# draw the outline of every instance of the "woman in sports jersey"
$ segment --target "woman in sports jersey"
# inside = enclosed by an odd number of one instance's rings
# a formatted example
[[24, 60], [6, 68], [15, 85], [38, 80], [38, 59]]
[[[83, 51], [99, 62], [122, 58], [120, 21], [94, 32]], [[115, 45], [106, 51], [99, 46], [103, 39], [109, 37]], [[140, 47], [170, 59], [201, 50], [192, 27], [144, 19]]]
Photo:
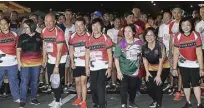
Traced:
[[153, 102], [147, 107], [154, 108], [162, 108], [162, 84], [165, 80], [169, 74], [169, 72], [170, 64], [166, 55], [165, 47], [163, 43], [162, 43], [157, 40], [157, 36], [156, 29], [149, 27], [144, 32], [144, 37], [145, 43], [142, 48], [142, 53], [144, 66], [146, 71], [146, 79], [147, 91], [149, 95], [153, 100]]
[[40, 104], [37, 99], [38, 81], [41, 67], [42, 59], [42, 41], [41, 37], [39, 33], [35, 32], [37, 26], [34, 22], [34, 21], [30, 19], [25, 21], [24, 21], [23, 25], [24, 31], [25, 33], [21, 35], [18, 41], [17, 48], [17, 55], [18, 65], [18, 69], [20, 72], [21, 81], [20, 86], [20, 107], [22, 108], [25, 106], [26, 100], [27, 91], [29, 83], [30, 81], [31, 87], [31, 104], [37, 105]]
[[142, 41], [137, 38], [136, 39], [134, 35], [136, 34], [135, 26], [133, 24], [125, 27], [123, 31], [124, 39], [123, 39], [116, 45], [114, 53], [115, 63], [115, 64], [117, 71], [117, 76], [119, 80], [121, 80], [120, 92], [121, 100], [121, 108], [128, 108], [127, 103], [127, 96], [129, 93], [129, 107], [134, 108], [138, 108], [136, 104], [134, 103], [136, 94], [137, 83], [139, 80], [138, 76], [137, 78], [139, 72], [139, 68], [141, 57], [141, 55]]
[[191, 87], [193, 87], [194, 93], [197, 100], [197, 108], [203, 108], [201, 101], [201, 96], [200, 81], [200, 77], [203, 76], [204, 76], [203, 65], [202, 46], [202, 42], [199, 33], [193, 31], [194, 25], [193, 27], [193, 23], [190, 18], [182, 18], [179, 24], [179, 29], [180, 33], [177, 34], [174, 39], [174, 57], [173, 62], [174, 60], [173, 67], [173, 74], [176, 75], [177, 75], [177, 62], [179, 67], [182, 79], [185, 96], [187, 101], [184, 107], [182, 108], [192, 108], [192, 105], [190, 101], [191, 89]]
[[111, 76], [112, 62], [112, 47], [113, 45], [111, 40], [110, 37], [102, 33], [103, 27], [103, 23], [102, 19], [98, 18], [94, 18], [96, 19], [93, 19], [91, 24], [92, 26], [92, 34], [86, 42], [86, 60], [85, 58], [86, 64], [86, 75], [89, 76], [90, 76], [91, 88], [92, 95], [92, 99], [95, 105], [94, 106], [94, 107], [99, 108], [106, 108], [107, 103], [105, 97], [106, 97], [105, 93], [106, 79]]

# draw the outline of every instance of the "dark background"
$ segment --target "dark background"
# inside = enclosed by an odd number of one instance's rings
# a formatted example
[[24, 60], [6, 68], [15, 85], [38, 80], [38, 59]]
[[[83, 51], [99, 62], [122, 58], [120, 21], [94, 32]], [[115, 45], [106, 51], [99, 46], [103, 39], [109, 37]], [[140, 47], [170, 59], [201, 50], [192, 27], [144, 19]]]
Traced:
[[[18, 3], [29, 8], [31, 8], [32, 11], [39, 10], [46, 12], [48, 12], [50, 8], [54, 11], [65, 11], [65, 9], [71, 9], [75, 12], [90, 13], [94, 12], [95, 10], [99, 10], [103, 12], [106, 11], [111, 12], [115, 12], [119, 14], [123, 14], [123, 13], [128, 11], [132, 9], [132, 7], [136, 7], [140, 8], [142, 12], [144, 12], [148, 14], [155, 15], [161, 13], [163, 9], [163, 11], [168, 11], [175, 7], [179, 6], [187, 12], [191, 13], [194, 9], [197, 9], [198, 11], [199, 7], [198, 4], [204, 3], [203, 1], [154, 1], [153, 3], [150, 1], [15, 1]], [[152, 5], [155, 3], [157, 5]], [[191, 6], [192, 4], [192, 8]]]

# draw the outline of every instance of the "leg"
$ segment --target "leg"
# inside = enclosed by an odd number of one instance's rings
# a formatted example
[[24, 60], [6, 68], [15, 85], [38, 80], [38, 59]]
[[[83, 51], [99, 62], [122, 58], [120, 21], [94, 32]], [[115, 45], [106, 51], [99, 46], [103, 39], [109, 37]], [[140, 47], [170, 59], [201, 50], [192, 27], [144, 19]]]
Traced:
[[38, 87], [38, 81], [40, 72], [41, 66], [36, 66], [34, 67], [30, 67], [31, 69], [31, 73], [30, 71], [31, 75], [30, 78], [31, 76], [31, 100], [34, 99], [36, 99], [37, 95]]
[[135, 103], [134, 102], [136, 95], [136, 88], [139, 86], [137, 86], [139, 79], [140, 81], [142, 80], [136, 77], [130, 77], [129, 75], [129, 82], [128, 80], [129, 88], [128, 86], [129, 90], [128, 89], [129, 97], [129, 102]]
[[97, 81], [97, 93], [99, 101], [99, 108], [105, 108], [106, 101], [105, 96], [106, 98], [106, 89], [105, 91], [106, 87], [105, 89], [107, 77], [105, 74], [106, 73], [106, 69], [102, 69], [101, 71], [100, 69], [99, 75]]
[[2, 82], [4, 81], [5, 71], [6, 73], [5, 68], [6, 67], [1, 67], [0, 65], [0, 89], [2, 86]]
[[26, 98], [28, 86], [30, 77], [30, 71], [29, 67], [22, 67], [20, 73], [21, 78], [20, 89], [20, 101], [22, 102], [26, 102]]
[[94, 102], [97, 106], [99, 104], [98, 100], [97, 89], [97, 82], [99, 71], [91, 71], [90, 74], [90, 82], [91, 82], [90, 86], [92, 94], [92, 98], [93, 104]]
[[122, 81], [121, 82], [120, 89], [121, 103], [122, 104], [128, 105], [127, 104], [127, 98], [128, 86], [129, 82], [128, 84], [128, 77], [127, 76], [123, 74], [123, 78], [124, 77]]
[[180, 92], [182, 88], [182, 77], [180, 73], [180, 69], [178, 69], [178, 92]]
[[116, 84], [117, 78], [117, 74], [116, 70], [115, 63], [113, 63], [112, 76], [111, 74], [112, 84]]
[[81, 77], [75, 77], [76, 89], [78, 98], [82, 99], [81, 98], [82, 96], [81, 95], [81, 90], [82, 92], [81, 88], [82, 90], [81, 85]]
[[87, 91], [87, 76], [81, 76], [81, 81], [82, 95], [82, 101], [85, 102], [86, 101]]
[[149, 81], [147, 82], [146, 83], [147, 87], [147, 91], [149, 95], [153, 100], [154, 102], [158, 101], [156, 100], [156, 96], [155, 92], [156, 94], [155, 87], [154, 79], [157, 73], [156, 71], [152, 71], [149, 73], [153, 76], [151, 77], [149, 77]]
[[15, 100], [20, 99], [20, 94], [18, 93], [20, 93], [19, 89], [19, 85], [18, 72], [17, 65], [13, 66], [10, 66], [7, 68], [8, 76], [9, 83], [12, 96], [14, 99]]

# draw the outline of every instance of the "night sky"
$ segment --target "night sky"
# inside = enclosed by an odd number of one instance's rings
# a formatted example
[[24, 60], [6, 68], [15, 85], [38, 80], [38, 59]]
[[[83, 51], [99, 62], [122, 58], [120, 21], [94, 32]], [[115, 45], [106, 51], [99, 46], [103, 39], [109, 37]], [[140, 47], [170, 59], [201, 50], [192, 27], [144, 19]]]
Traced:
[[[159, 13], [163, 10], [164, 11], [166, 11], [172, 8], [177, 6], [177, 5], [189, 12], [192, 12], [192, 10], [197, 9], [199, 9], [198, 4], [204, 3], [200, 1], [178, 1], [180, 2], [174, 1], [154, 1], [154, 3], [151, 3], [151, 1], [20, 1], [16, 2], [33, 10], [31, 11], [40, 10], [46, 12], [48, 12], [50, 8], [55, 11], [63, 11], [66, 9], [71, 9], [75, 12], [90, 13], [96, 11], [94, 10], [99, 10], [103, 12], [106, 11], [112, 12], [116, 12], [120, 14], [128, 11], [132, 9], [133, 6], [140, 7], [143, 12], [154, 15]], [[152, 5], [155, 3], [157, 5]], [[192, 4], [192, 8], [191, 6]]]

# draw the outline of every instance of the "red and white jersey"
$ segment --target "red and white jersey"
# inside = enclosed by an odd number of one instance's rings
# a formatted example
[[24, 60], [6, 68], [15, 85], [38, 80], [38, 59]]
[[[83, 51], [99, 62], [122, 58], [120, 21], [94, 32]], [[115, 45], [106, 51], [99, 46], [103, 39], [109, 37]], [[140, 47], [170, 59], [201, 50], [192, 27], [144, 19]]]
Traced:
[[179, 56], [178, 65], [181, 67], [187, 67], [198, 68], [199, 66], [196, 53], [196, 47], [201, 47], [202, 45], [201, 37], [200, 37], [199, 33], [195, 32], [192, 32], [189, 36], [185, 36], [185, 35], [180, 33], [176, 34], [175, 38], [174, 39], [174, 46], [178, 48], [179, 48], [180, 55]]
[[99, 38], [95, 38], [93, 35], [89, 37], [88, 41], [86, 43], [86, 48], [90, 50], [90, 69], [91, 71], [95, 71], [103, 69], [107, 69], [108, 67], [108, 58], [107, 49], [111, 48], [113, 45], [112, 41], [111, 41], [110, 37], [104, 34], [102, 34]]
[[42, 31], [41, 35], [45, 43], [46, 49], [46, 51], [48, 55], [48, 63], [53, 64], [55, 64], [57, 53], [57, 44], [59, 43], [63, 43], [63, 46], [61, 54], [61, 58], [60, 63], [64, 63], [66, 62], [67, 54], [67, 46], [65, 40], [64, 33], [59, 27], [55, 27], [52, 31], [47, 30], [47, 28], [44, 28]]
[[10, 33], [5, 34], [1, 32], [0, 35], [0, 66], [12, 66], [17, 64], [16, 53], [16, 47], [18, 39], [18, 37], [16, 33], [12, 31], [8, 32]]
[[174, 20], [170, 22], [169, 27], [169, 34], [175, 36], [175, 33], [176, 35], [179, 31], [179, 23], [175, 22], [175, 20]]
[[[140, 36], [143, 32], [143, 29], [139, 26], [135, 24], [134, 23], [136, 31], [135, 38], [138, 38], [139, 40], [139, 34]], [[118, 35], [120, 37], [124, 36], [123, 35], [123, 29], [125, 28], [123, 28], [119, 30]]]
[[74, 58], [75, 66], [78, 66], [85, 67], [85, 56], [86, 50], [85, 46], [86, 42], [88, 39], [90, 35], [87, 31], [84, 35], [80, 36], [76, 33], [73, 33], [70, 37], [69, 41], [69, 45], [74, 47]]

